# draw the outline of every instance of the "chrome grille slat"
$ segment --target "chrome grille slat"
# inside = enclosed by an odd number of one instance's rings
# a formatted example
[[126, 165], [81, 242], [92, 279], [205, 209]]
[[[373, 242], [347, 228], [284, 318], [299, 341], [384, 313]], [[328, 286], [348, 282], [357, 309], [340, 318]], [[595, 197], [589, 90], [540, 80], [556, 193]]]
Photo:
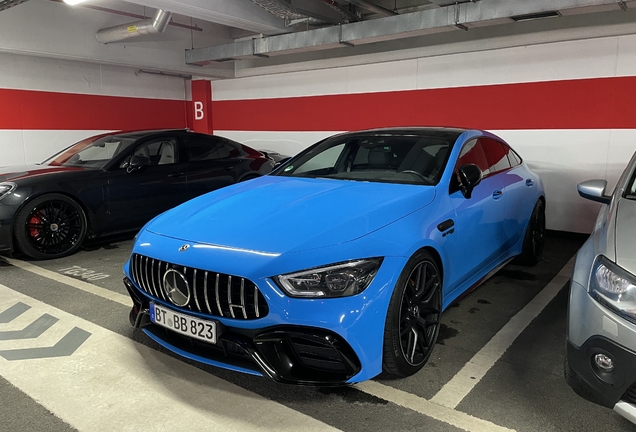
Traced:
[[244, 319], [247, 319], [247, 315], [245, 305], [245, 300], [244, 285], [245, 279], [243, 278], [241, 278], [240, 292], [241, 302], [241, 308], [243, 312]]
[[228, 292], [227, 297], [230, 313], [233, 319], [235, 316], [233, 309], [231, 294], [232, 294], [231, 286], [232, 276], [228, 276], [227, 290]]
[[215, 292], [216, 300], [218, 311], [221, 317], [223, 317], [223, 310], [222, 310], [220, 302], [219, 285], [220, 274], [218, 272], [216, 275], [215, 288]]
[[260, 318], [259, 311], [258, 298], [259, 292], [257, 287], [255, 285], [254, 287], [254, 307], [256, 318]]
[[[178, 269], [183, 276], [190, 288], [190, 301], [182, 308], [192, 310], [207, 315], [225, 317], [229, 317], [240, 320], [252, 320], [268, 315], [268, 309], [267, 302], [264, 296], [260, 295], [258, 287], [251, 281], [242, 277], [177, 265], [139, 254], [133, 254], [130, 261], [130, 275], [137, 286], [151, 296], [170, 303], [163, 287], [163, 276], [168, 269]], [[235, 308], [241, 308], [241, 313], [235, 312]], [[214, 282], [210, 281], [209, 278], [214, 278]], [[240, 282], [234, 279], [240, 277]], [[227, 288], [227, 293], [221, 291]]]
[[208, 292], [208, 278], [209, 272], [205, 271], [204, 278], [204, 295], [205, 303], [209, 313], [212, 314], [212, 310], [209, 303]]
[[146, 286], [149, 286], [148, 269], [148, 262], [150, 258], [148, 257], [146, 257], [146, 261], [144, 267], [144, 274], [142, 279], [145, 278], [145, 282]]
[[202, 311], [202, 309], [199, 304], [198, 300], [197, 285], [197, 269], [193, 269], [193, 295], [194, 297], [197, 310]]
[[[155, 264], [156, 260], [154, 259], [152, 259], [151, 272], [152, 283], [151, 288], [152, 291], [157, 292], [156, 288], [155, 277]], [[155, 296], [157, 297], [156, 293]]]

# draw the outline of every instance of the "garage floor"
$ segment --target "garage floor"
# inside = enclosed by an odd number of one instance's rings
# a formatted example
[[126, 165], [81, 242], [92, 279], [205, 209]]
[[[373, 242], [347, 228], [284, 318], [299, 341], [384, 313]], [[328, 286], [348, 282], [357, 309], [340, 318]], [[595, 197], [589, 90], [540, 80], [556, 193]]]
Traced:
[[583, 430], [636, 431], [636, 427], [610, 410], [592, 404], [576, 396], [563, 380], [562, 367], [564, 353], [568, 280], [573, 256], [586, 237], [550, 232], [543, 261], [533, 268], [510, 265], [443, 313], [441, 335], [430, 361], [421, 372], [407, 379], [393, 380], [382, 377], [350, 387], [333, 389], [298, 387], [277, 384], [267, 379], [243, 375], [183, 361], [159, 347], [128, 324], [129, 301], [122, 283], [122, 266], [130, 253], [132, 239], [116, 239], [91, 245], [69, 258], [34, 263], [13, 258], [0, 259], [0, 431], [158, 431], [339, 430], [351, 432], [390, 431], [579, 431]]

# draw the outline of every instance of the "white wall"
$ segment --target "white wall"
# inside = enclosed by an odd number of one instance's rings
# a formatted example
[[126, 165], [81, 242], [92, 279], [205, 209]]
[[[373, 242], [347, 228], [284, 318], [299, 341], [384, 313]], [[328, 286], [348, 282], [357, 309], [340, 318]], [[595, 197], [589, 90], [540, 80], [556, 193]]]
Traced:
[[[515, 83], [636, 76], [636, 35], [621, 35], [487, 50], [373, 64], [241, 78], [213, 82], [213, 101], [260, 99], [430, 89], [439, 89]], [[538, 128], [533, 130], [491, 130], [507, 140], [542, 177], [545, 185], [547, 198], [547, 221], [549, 229], [590, 233], [599, 205], [578, 197], [576, 183], [591, 178], [607, 178], [612, 188], [630, 157], [636, 150], [636, 129], [566, 129], [558, 130]], [[248, 143], [257, 148], [267, 148], [292, 155], [333, 131], [321, 130], [295, 132], [259, 130], [224, 130], [222, 124], [216, 133]], [[335, 105], [332, 111], [324, 115], [355, 116], [356, 112], [341, 112]], [[636, 89], [625, 88], [625, 92], [634, 92], [636, 97]], [[259, 113], [243, 113], [248, 118]]]
[[[64, 94], [97, 95], [101, 96], [185, 101], [185, 89], [190, 83], [180, 78], [136, 73], [136, 69], [115, 66], [20, 55], [0, 53], [0, 92], [4, 89], [34, 91], [36, 96], [51, 92], [58, 92]], [[87, 130], [80, 125], [67, 129], [28, 129], [16, 128], [12, 125], [7, 127], [0, 115], [0, 166], [16, 165], [38, 163], [60, 150], [86, 137], [105, 132], [113, 129], [91, 129]], [[20, 106], [8, 106], [0, 97], [0, 113], [20, 109]], [[58, 111], [64, 111], [65, 107], [62, 103], [49, 108]], [[86, 106], [85, 110], [91, 110], [91, 106]], [[37, 119], [30, 119], [33, 123], [37, 123]]]

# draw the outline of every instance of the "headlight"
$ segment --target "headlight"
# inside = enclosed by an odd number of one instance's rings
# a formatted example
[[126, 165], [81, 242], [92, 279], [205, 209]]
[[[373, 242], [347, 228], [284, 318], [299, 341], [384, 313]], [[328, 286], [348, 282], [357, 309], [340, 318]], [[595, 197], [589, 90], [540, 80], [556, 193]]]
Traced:
[[11, 182], [2, 182], [4, 183], [0, 183], [0, 199], [4, 198], [6, 196], [12, 192], [16, 188], [16, 184]]
[[604, 256], [599, 256], [595, 261], [590, 280], [590, 293], [596, 300], [616, 313], [631, 322], [636, 323], [636, 277], [612, 262]]
[[340, 297], [356, 295], [367, 288], [375, 276], [382, 262], [383, 258], [373, 258], [346, 262], [299, 272], [274, 277], [274, 279], [289, 296], [294, 297], [312, 298], [323, 297]]

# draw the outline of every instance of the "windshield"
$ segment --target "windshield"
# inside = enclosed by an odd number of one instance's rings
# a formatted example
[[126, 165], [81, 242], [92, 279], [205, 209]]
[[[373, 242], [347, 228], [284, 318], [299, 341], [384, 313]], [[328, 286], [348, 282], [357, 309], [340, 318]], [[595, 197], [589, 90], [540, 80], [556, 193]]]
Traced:
[[442, 136], [414, 134], [379, 134], [344, 136], [330, 138], [314, 146], [287, 163], [274, 175], [298, 177], [317, 177], [350, 180], [431, 185], [436, 184], [441, 176], [448, 158], [449, 151], [454, 141], [446, 134]]
[[42, 163], [46, 165], [57, 166], [68, 166], [94, 168], [102, 168], [115, 156], [130, 144], [135, 139], [118, 136], [109, 136], [96, 139], [94, 137], [88, 138], [77, 143]]

